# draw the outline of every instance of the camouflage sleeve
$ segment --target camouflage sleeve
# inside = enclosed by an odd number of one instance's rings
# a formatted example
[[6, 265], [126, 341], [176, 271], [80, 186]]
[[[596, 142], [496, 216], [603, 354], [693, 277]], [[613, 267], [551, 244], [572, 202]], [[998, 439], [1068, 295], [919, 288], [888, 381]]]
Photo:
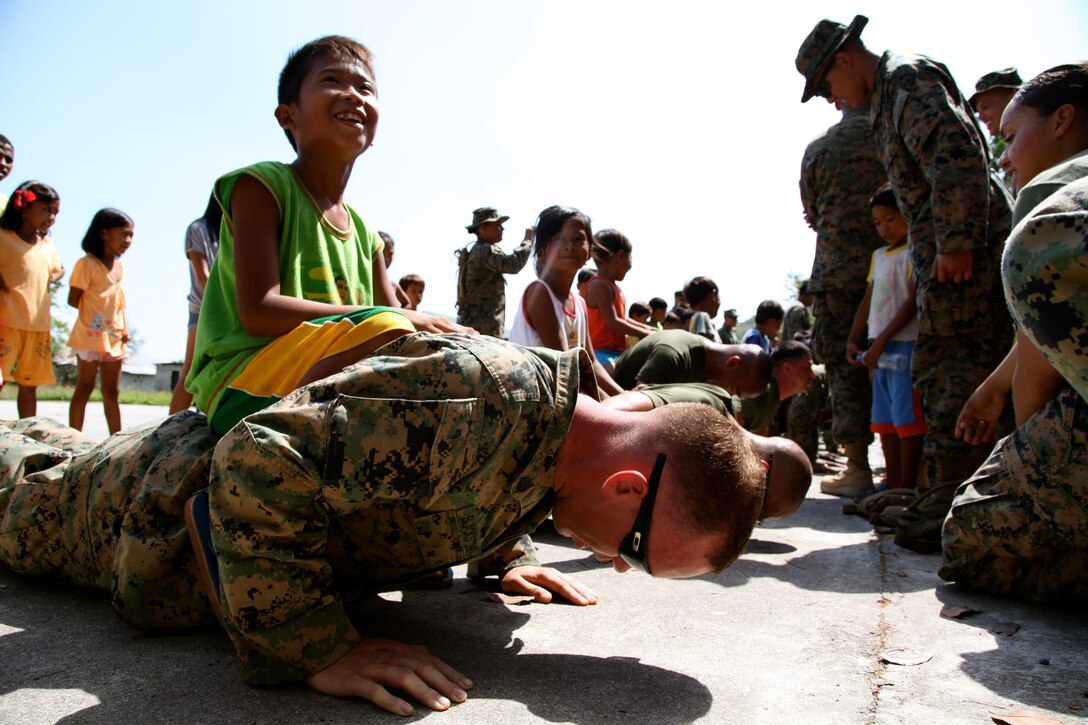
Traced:
[[489, 247], [490, 254], [480, 255], [478, 259], [481, 267], [504, 274], [516, 274], [524, 267], [529, 257], [532, 247], [532, 240], [524, 240], [509, 254], [505, 254], [496, 246]]
[[917, 162], [930, 188], [929, 198], [935, 231], [935, 243], [939, 254], [966, 251], [986, 245], [990, 197], [989, 168], [983, 143], [973, 123], [938, 80], [920, 76], [909, 92], [902, 90], [896, 100], [894, 111], [897, 130], [911, 157]]
[[333, 572], [325, 556], [329, 515], [320, 505], [319, 477], [306, 469], [303, 459], [289, 460], [288, 447], [281, 445], [272, 452], [255, 439], [250, 427], [244, 423], [231, 430], [216, 449], [210, 497], [214, 546], [219, 564], [224, 623], [240, 659], [243, 679], [250, 684], [268, 685], [301, 680], [343, 657], [361, 638], [347, 617], [333, 582]]
[[529, 535], [522, 535], [521, 537], [506, 543], [494, 551], [484, 556], [469, 562], [467, 575], [471, 578], [481, 579], [490, 575], [501, 576], [511, 569], [521, 566], [539, 566], [540, 562], [536, 555], [535, 547]]
[[803, 157], [799, 187], [804, 216], [810, 228], [816, 229], [819, 219], [819, 212], [817, 203], [819, 186], [817, 178], [818, 164], [817, 155], [810, 144]]

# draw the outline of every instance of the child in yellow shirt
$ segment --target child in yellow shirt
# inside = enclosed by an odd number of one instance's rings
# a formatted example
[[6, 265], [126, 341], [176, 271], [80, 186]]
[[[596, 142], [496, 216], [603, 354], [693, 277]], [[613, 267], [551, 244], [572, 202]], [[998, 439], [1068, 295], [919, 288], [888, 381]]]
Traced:
[[17, 402], [19, 417], [24, 418], [36, 415], [36, 386], [55, 383], [51, 351], [50, 284], [60, 280], [65, 273], [57, 249], [46, 234], [53, 225], [60, 207], [59, 196], [51, 186], [28, 180], [15, 190], [0, 218], [0, 367], [3, 379], [0, 383], [15, 382], [19, 387]]

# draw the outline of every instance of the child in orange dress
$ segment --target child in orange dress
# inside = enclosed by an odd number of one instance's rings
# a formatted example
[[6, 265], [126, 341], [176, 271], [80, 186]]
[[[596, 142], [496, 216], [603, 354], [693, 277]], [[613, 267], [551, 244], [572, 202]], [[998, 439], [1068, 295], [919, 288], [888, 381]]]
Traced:
[[79, 311], [68, 344], [77, 357], [77, 381], [70, 405], [69, 426], [82, 431], [86, 404], [94, 388], [96, 377], [101, 369], [101, 389], [106, 420], [110, 435], [120, 430], [121, 423], [118, 399], [122, 364], [126, 356], [129, 337], [125, 314], [125, 267], [120, 258], [131, 245], [133, 234], [133, 223], [130, 217], [119, 210], [106, 208], [97, 212], [81, 244], [87, 254], [76, 263], [71, 277], [68, 304]]

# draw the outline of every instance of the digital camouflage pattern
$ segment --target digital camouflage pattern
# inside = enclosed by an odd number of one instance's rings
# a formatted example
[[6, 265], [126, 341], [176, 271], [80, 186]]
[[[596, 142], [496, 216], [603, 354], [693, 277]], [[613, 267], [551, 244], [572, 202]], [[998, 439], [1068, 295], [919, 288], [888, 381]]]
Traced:
[[888, 180], [878, 157], [870, 114], [864, 110], [846, 110], [842, 119], [808, 146], [803, 157], [800, 182], [801, 198], [806, 218], [816, 233], [816, 248], [808, 289], [814, 293], [812, 343], [814, 360], [825, 365], [832, 402], [832, 426], [835, 438], [839, 443], [868, 445], [873, 439], [870, 429], [871, 389], [867, 371], [851, 366], [845, 358], [846, 343], [857, 307], [864, 295], [871, 252], [884, 244], [873, 225], [869, 202], [874, 192]]
[[241, 660], [246, 682], [268, 684], [301, 679], [341, 658], [360, 638], [345, 613], [333, 578], [387, 585], [482, 556], [536, 528], [550, 512], [552, 479], [560, 447], [573, 415], [580, 380], [595, 394], [589, 358], [580, 348], [566, 353], [516, 347], [487, 336], [415, 334], [398, 339], [349, 369], [307, 387], [237, 425], [216, 446], [209, 492], [214, 546], [219, 564], [225, 624]]
[[825, 366], [816, 364], [812, 366], [814, 376], [807, 391], [793, 396], [787, 401], [789, 405], [785, 437], [794, 441], [802, 448], [811, 463], [815, 464], [818, 453], [819, 434], [821, 418], [830, 394], [827, 372]]
[[816, 249], [809, 280], [809, 291], [816, 293], [834, 290], [864, 290], [872, 251], [884, 244], [874, 228], [868, 202], [879, 187], [888, 181], [877, 154], [871, 118], [866, 110], [845, 112], [842, 119], [808, 145], [801, 162], [800, 195], [806, 220], [816, 233]]
[[958, 491], [944, 525], [942, 535], [944, 562], [938, 573], [941, 578], [995, 594], [1042, 602], [1088, 602], [1088, 404], [1069, 386], [998, 445], [987, 462]]
[[457, 251], [459, 267], [457, 302], [459, 324], [471, 327], [483, 334], [501, 338], [505, 336], [505, 274], [516, 274], [525, 266], [532, 248], [532, 240], [525, 239], [510, 254], [506, 254], [498, 246], [481, 241]]
[[174, 416], [157, 426], [151, 425], [118, 433], [99, 446], [73, 430], [41, 417], [0, 425], [0, 559], [18, 573], [64, 577], [76, 584], [108, 590], [114, 607], [125, 621], [138, 628], [173, 629], [212, 624], [215, 620], [208, 602], [197, 587], [197, 568], [181, 514], [187, 498], [207, 484], [211, 456], [216, 440], [203, 415], [190, 412]]
[[[977, 335], [979, 323], [1003, 313], [998, 268], [1002, 247], [1011, 227], [1011, 202], [1007, 193], [990, 168], [989, 150], [976, 119], [945, 66], [923, 56], [903, 56], [886, 52], [880, 59], [876, 72], [872, 112], [878, 153], [909, 226], [919, 309], [920, 334], [927, 335]], [[940, 283], [930, 279], [937, 253], [973, 251], [973, 279], [963, 283]]]
[[874, 440], [871, 430], [871, 385], [867, 368], [851, 365], [846, 359], [846, 344], [856, 310], [864, 295], [865, 287], [836, 290], [830, 293], [816, 293], [813, 306], [815, 315], [813, 334], [813, 358], [825, 366], [832, 409], [832, 427], [834, 438], [838, 443], [868, 445]]
[[[955, 419], [968, 397], [1007, 353], [1013, 337], [1001, 293], [999, 259], [1011, 223], [1010, 198], [990, 168], [989, 152], [978, 123], [946, 67], [924, 56], [902, 56], [886, 52], [880, 59], [876, 72], [872, 114], [879, 155], [909, 226], [917, 295], [919, 328], [912, 369], [915, 387], [922, 397], [926, 424], [925, 453], [934, 473], [937, 456], [970, 456], [975, 449], [954, 437]], [[967, 252], [973, 253], [972, 279], [961, 283], [940, 283], [931, 277], [937, 253]], [[948, 483], [939, 477], [934, 483]]]
[[76, 432], [42, 418], [0, 425], [0, 559], [20, 573], [63, 576], [77, 583], [111, 591], [113, 604], [124, 620], [140, 628], [174, 628], [215, 623], [211, 608], [199, 589], [195, 559], [184, 527], [182, 511], [189, 496], [208, 485], [225, 624], [242, 660], [244, 680], [262, 685], [301, 679], [340, 657], [360, 639], [344, 614], [334, 579], [343, 586], [385, 589], [447, 566], [478, 558], [477, 574], [498, 573], [515, 565], [537, 563], [525, 535], [547, 517], [555, 459], [572, 417], [579, 386], [597, 394], [585, 351], [526, 350], [485, 336], [418, 334], [390, 343], [378, 355], [297, 392], [236, 426], [217, 443], [202, 414], [187, 412], [93, 445]]
[[1088, 399], [1088, 295], [1084, 294], [1088, 286], [1088, 176], [1069, 184], [1043, 202], [1018, 226], [1009, 240], [1003, 261], [1002, 273], [1008, 302], [1019, 327], [1050, 363], [1083, 398]]

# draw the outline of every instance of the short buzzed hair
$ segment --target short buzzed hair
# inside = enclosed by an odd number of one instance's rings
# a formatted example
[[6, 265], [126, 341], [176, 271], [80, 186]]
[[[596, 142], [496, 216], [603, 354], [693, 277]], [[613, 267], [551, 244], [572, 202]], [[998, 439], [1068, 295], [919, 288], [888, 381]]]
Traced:
[[650, 414], [664, 417], [664, 423], [659, 430], [668, 456], [666, 466], [669, 478], [678, 493], [675, 498], [678, 512], [696, 535], [723, 535], [720, 544], [707, 561], [714, 572], [720, 572], [734, 562], [743, 552], [762, 510], [765, 487], [765, 470], [755, 450], [736, 423], [710, 406], [696, 403], [676, 403], [657, 408]]

